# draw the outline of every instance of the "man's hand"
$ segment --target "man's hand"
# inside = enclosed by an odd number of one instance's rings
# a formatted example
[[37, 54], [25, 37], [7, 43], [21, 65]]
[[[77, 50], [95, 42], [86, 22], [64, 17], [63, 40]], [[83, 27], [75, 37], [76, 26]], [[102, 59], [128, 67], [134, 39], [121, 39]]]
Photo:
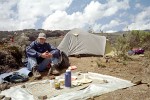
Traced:
[[51, 58], [52, 56], [53, 55], [49, 52], [47, 51], [41, 54], [42, 59], [43, 58]]

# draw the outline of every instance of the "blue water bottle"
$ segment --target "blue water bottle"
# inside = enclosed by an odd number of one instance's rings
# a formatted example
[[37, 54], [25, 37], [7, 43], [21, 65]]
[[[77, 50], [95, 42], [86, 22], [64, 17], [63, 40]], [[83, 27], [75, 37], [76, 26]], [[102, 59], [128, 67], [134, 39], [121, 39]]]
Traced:
[[65, 87], [71, 87], [71, 70], [66, 70], [65, 77]]

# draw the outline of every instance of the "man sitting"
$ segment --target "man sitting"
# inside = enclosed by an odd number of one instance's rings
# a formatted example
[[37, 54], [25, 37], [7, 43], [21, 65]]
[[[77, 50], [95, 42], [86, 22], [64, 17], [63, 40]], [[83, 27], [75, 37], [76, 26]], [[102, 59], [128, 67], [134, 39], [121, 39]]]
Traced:
[[59, 75], [59, 72], [56, 67], [58, 66], [60, 55], [60, 50], [59, 50], [53, 46], [46, 42], [46, 34], [44, 33], [39, 33], [37, 40], [33, 41], [29, 46], [28, 45], [26, 49], [27, 59], [27, 68], [31, 71], [33, 72], [33, 76], [37, 78], [41, 77], [41, 74], [38, 72], [44, 71], [47, 67], [49, 64], [53, 65], [53, 68], [51, 74], [55, 75]]

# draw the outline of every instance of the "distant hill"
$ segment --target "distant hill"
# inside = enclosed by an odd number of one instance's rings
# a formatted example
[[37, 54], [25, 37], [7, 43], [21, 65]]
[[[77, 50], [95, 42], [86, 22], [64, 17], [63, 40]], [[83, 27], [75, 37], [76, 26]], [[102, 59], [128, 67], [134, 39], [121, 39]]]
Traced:
[[148, 29], [146, 30], [143, 31], [150, 32], [150, 29]]
[[47, 37], [56, 37], [63, 36], [70, 30], [56, 30], [54, 31], [41, 29], [34, 30], [36, 29], [24, 29], [24, 30], [10, 31], [0, 31], [0, 38], [1, 36], [0, 40], [1, 42], [4, 38], [5, 39], [9, 40], [11, 38], [9, 37], [15, 36], [13, 37], [17, 37], [24, 33], [27, 37], [29, 37], [30, 42], [31, 41], [35, 40], [40, 32], [42, 32], [46, 33]]
[[[119, 32], [107, 33], [92, 33], [94, 34], [103, 36], [107, 36], [105, 37], [113, 44], [118, 36], [119, 36], [129, 33], [131, 31], [117, 31]], [[143, 31], [150, 32], [150, 30], [148, 29], [146, 30], [141, 30]]]
[[[37, 29], [23, 29], [25, 30], [10, 31], [0, 31], [0, 38], [1, 36], [0, 41], [6, 40], [4, 41], [9, 41], [12, 36], [14, 36], [15, 40], [17, 40], [22, 36], [20, 35], [25, 34], [25, 36], [29, 37], [29, 41], [32, 41], [36, 39], [37, 38], [39, 33], [42, 32], [46, 33], [49, 43], [50, 42], [56, 46], [58, 46], [59, 43], [55, 41], [59, 41], [60, 42], [65, 34], [66, 34], [71, 30], [53, 30], [55, 31], [49, 30], [39, 29], [35, 30]], [[117, 31], [119, 32], [109, 33], [92, 33], [94, 34], [104, 36], [106, 36], [107, 39], [109, 39], [109, 41], [113, 44], [118, 36], [128, 33], [130, 31]], [[142, 30], [145, 31], [150, 32], [150, 30], [148, 29], [146, 30]], [[61, 37], [61, 39], [57, 39], [60, 37]], [[53, 38], [53, 37], [57, 37], [58, 38]], [[51, 40], [52, 39], [54, 40]]]

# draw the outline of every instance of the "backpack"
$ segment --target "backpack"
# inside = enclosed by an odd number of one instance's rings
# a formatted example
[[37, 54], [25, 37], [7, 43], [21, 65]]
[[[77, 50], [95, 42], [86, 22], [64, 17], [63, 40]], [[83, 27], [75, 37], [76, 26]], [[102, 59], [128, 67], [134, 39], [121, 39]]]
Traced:
[[59, 69], [65, 69], [69, 67], [70, 66], [69, 59], [65, 52], [62, 51], [60, 52], [61, 56], [61, 61], [59, 65]]

